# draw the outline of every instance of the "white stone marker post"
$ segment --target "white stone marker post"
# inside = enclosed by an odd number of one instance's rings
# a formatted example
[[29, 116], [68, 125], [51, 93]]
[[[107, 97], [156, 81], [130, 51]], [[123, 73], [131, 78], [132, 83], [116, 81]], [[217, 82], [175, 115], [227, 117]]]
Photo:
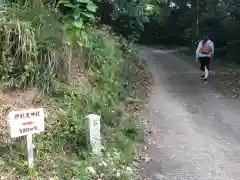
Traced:
[[93, 114], [92, 114], [85, 116], [86, 120], [86, 130], [87, 136], [86, 134], [87, 140], [87, 142], [89, 147], [92, 152], [100, 156], [102, 147], [101, 142], [101, 131], [100, 133], [101, 126], [100, 121], [101, 117], [97, 115]]

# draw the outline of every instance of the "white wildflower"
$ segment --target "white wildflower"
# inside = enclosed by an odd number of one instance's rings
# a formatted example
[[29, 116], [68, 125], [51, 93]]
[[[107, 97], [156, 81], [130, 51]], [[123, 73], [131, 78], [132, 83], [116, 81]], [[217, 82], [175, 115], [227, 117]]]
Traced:
[[132, 171], [132, 168], [128, 167], [125, 169], [128, 171]]
[[87, 168], [88, 172], [90, 172], [92, 174], [96, 174], [96, 172], [93, 167], [89, 167]]
[[53, 178], [48, 179], [50, 180], [59, 180], [59, 178], [57, 177], [53, 177]]
[[107, 167], [107, 163], [103, 161], [101, 161], [99, 165], [102, 167]]
[[122, 165], [120, 166], [122, 170], [126, 169], [127, 167], [124, 165]]
[[120, 157], [120, 153], [118, 152], [114, 152], [115, 159], [118, 159], [119, 161]]
[[131, 174], [133, 173], [133, 172], [132, 168], [128, 167], [127, 166], [126, 171]]
[[120, 177], [120, 173], [118, 169], [115, 175], [116, 177]]

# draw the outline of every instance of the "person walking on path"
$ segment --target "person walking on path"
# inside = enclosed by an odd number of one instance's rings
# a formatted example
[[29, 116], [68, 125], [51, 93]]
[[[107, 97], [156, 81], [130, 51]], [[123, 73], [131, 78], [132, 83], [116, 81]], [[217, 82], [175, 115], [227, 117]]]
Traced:
[[201, 79], [204, 80], [205, 83], [207, 83], [208, 79], [208, 77], [210, 69], [210, 63], [213, 58], [214, 54], [214, 43], [207, 37], [209, 36], [205, 36], [204, 35], [203, 40], [200, 41], [196, 50], [196, 61], [199, 61], [200, 63], [200, 69], [202, 73], [201, 75]]

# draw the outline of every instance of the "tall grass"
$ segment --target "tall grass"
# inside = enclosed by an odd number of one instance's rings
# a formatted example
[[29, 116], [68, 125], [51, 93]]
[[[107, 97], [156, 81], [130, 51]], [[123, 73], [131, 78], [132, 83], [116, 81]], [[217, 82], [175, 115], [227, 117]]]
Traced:
[[14, 4], [9, 5], [5, 4], [0, 6], [0, 30], [1, 34], [0, 39], [1, 41], [0, 46], [1, 50], [0, 73], [0, 78], [6, 82], [6, 86], [11, 88], [31, 86], [37, 85], [45, 91], [50, 91], [51, 85], [51, 80], [56, 77], [60, 78], [64, 78], [68, 71], [68, 60], [69, 52], [68, 47], [65, 43], [65, 37], [57, 13], [45, 8], [41, 8], [29, 5], [22, 6]]

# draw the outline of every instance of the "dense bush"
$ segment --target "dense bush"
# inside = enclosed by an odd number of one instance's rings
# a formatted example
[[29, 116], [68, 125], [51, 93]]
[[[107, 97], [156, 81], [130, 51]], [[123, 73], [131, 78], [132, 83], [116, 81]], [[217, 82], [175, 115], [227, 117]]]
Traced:
[[148, 17], [149, 13], [146, 9], [146, 3], [142, 1], [126, 0], [104, 0], [97, 3], [99, 8], [98, 13], [99, 18], [100, 16], [100, 23], [103, 24], [111, 25], [114, 31], [118, 33], [131, 40], [138, 40], [140, 36], [140, 34], [144, 29], [144, 24], [149, 21]]

